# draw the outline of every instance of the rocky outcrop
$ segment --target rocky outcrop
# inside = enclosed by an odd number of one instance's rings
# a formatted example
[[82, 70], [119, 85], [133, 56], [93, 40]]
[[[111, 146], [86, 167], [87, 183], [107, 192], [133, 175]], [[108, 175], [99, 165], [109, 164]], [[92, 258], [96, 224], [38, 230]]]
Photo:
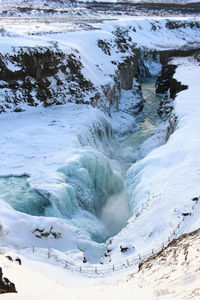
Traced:
[[[164, 64], [158, 77], [156, 84], [156, 93], [162, 94], [164, 95], [160, 103], [159, 109], [158, 110], [158, 114], [164, 119], [168, 119], [173, 109], [173, 101], [178, 93], [188, 88], [188, 86], [184, 85], [180, 82], [177, 81], [173, 76], [177, 67], [176, 65], [172, 64]], [[169, 134], [173, 132], [174, 128], [173, 130], [169, 129]], [[177, 122], [171, 122], [174, 124]], [[171, 127], [175, 128], [174, 125]]]
[[169, 120], [169, 124], [167, 128], [166, 135], [166, 141], [168, 141], [169, 137], [173, 134], [176, 128], [178, 121], [178, 119], [175, 113], [172, 112], [170, 115]]
[[[111, 81], [106, 85], [96, 86], [83, 75], [83, 65], [77, 51], [67, 54], [56, 48], [51, 48], [41, 47], [37, 48], [31, 47], [24, 47], [14, 50], [14, 54], [0, 55], [0, 97], [2, 100], [0, 106], [0, 112], [11, 111], [19, 112], [27, 108], [25, 106], [37, 106], [41, 104], [46, 107], [53, 104], [59, 105], [68, 102], [90, 104], [95, 107], [103, 108], [109, 112], [113, 106], [118, 110], [122, 89], [130, 91], [133, 87], [133, 80], [137, 75], [139, 51], [136, 49], [129, 55], [124, 56], [120, 62], [112, 62], [117, 66], [115, 74], [110, 74]], [[105, 53], [109, 56], [109, 49], [106, 42], [99, 42], [100, 46]], [[120, 51], [123, 53], [125, 46], [121, 45]]]
[[23, 110], [23, 105], [36, 106], [41, 102], [45, 107], [54, 104], [62, 104], [68, 102], [87, 102], [84, 94], [90, 91], [95, 95], [95, 89], [91, 82], [85, 79], [81, 72], [82, 64], [80, 60], [72, 53], [68, 55], [59, 50], [47, 48], [31, 48], [25, 47], [18, 50], [17, 49], [13, 55], [0, 56], [0, 97], [5, 100], [0, 106], [0, 112], [10, 110], [19, 111]]
[[[102, 89], [105, 96], [109, 103], [109, 110], [114, 108], [118, 111], [121, 110], [134, 115], [138, 114], [143, 108], [144, 104], [144, 99], [141, 90], [141, 88], [137, 80], [138, 76], [138, 65], [140, 54], [139, 49], [135, 49], [133, 53], [129, 56], [124, 58], [123, 61], [117, 64], [117, 70], [115, 74], [114, 83], [111, 87], [111, 85], [102, 86]], [[122, 94], [122, 90], [126, 91], [130, 91], [130, 100], [127, 104], [127, 107], [123, 109], [120, 103], [120, 99]]]
[[185, 85], [183, 85], [175, 79], [173, 77], [174, 74], [177, 66], [173, 64], [168, 64], [163, 66], [160, 74], [158, 77], [156, 84], [156, 93], [163, 94], [165, 94], [169, 89], [169, 97], [174, 99], [177, 93], [178, 93], [183, 90], [189, 88]]
[[176, 67], [175, 65], [168, 64], [163, 66], [160, 75], [158, 77], [156, 84], [156, 93], [163, 94], [167, 92], [170, 87], [173, 75], [174, 75]]
[[15, 286], [15, 284], [11, 282], [10, 281], [8, 278], [4, 277], [3, 276], [2, 268], [0, 266], [0, 294], [7, 293], [17, 293]]

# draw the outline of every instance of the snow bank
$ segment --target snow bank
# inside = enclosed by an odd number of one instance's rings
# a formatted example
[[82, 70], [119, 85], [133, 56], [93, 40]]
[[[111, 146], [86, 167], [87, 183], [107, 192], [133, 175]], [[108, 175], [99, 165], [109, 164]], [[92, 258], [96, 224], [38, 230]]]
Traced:
[[[179, 93], [175, 100], [174, 107], [174, 111], [178, 118], [178, 124], [176, 130], [170, 137], [167, 143], [148, 154], [145, 158], [134, 165], [129, 169], [127, 177], [127, 186], [129, 193], [130, 204], [132, 208], [133, 216], [129, 221], [127, 227], [117, 236], [113, 240], [113, 253], [111, 252], [113, 260], [119, 260], [122, 256], [118, 247], [128, 242], [134, 245], [137, 253], [145, 253], [157, 248], [171, 236], [175, 229], [177, 234], [187, 232], [199, 228], [200, 224], [197, 218], [199, 211], [195, 213], [195, 209], [199, 210], [192, 199], [200, 196], [199, 181], [200, 159], [199, 149], [200, 145], [200, 137], [199, 133], [200, 123], [199, 119], [200, 109], [199, 97], [200, 89], [199, 84], [200, 68], [198, 63], [191, 58], [181, 58], [172, 60], [178, 67], [175, 74], [175, 78], [182, 83], [189, 85], [188, 89]], [[186, 216], [183, 221], [184, 214]]]

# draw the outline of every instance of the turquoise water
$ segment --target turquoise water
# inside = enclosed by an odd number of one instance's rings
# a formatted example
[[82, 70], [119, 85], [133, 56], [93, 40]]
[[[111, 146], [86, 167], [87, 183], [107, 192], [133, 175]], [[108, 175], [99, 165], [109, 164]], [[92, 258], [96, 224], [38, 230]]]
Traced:
[[[139, 150], [142, 143], [149, 137], [150, 137], [160, 121], [157, 112], [160, 103], [161, 97], [155, 94], [155, 86], [156, 78], [142, 78], [140, 81], [145, 102], [143, 112], [137, 118], [138, 123], [140, 127], [137, 131], [135, 131], [118, 144], [113, 154], [112, 158], [116, 160], [120, 163], [122, 172], [125, 179], [127, 171], [131, 165], [141, 158], [140, 152]], [[116, 194], [109, 198], [106, 204], [103, 208], [101, 218], [102, 221], [106, 226], [109, 230], [111, 236], [115, 235], [125, 226], [127, 221], [131, 215], [131, 212], [125, 190], [120, 193]]]
[[50, 204], [49, 200], [38, 193], [35, 189], [31, 188], [27, 181], [28, 180], [28, 176], [10, 176], [8, 177], [4, 177], [0, 178], [0, 199], [10, 204], [15, 210], [32, 215], [39, 216], [44, 215], [45, 210]]
[[139, 159], [141, 158], [139, 151], [141, 144], [149, 137], [150, 137], [160, 121], [157, 111], [158, 111], [159, 105], [161, 100], [161, 96], [157, 95], [155, 92], [155, 86], [156, 78], [152, 77], [153, 78], [141, 78], [140, 83], [142, 88], [143, 96], [145, 100], [144, 108], [142, 113], [137, 118], [137, 122], [140, 126], [138, 130], [135, 131], [127, 137], [120, 142], [118, 146], [118, 149], [115, 155], [116, 155], [117, 160], [121, 161], [122, 167], [125, 174], [129, 167]]

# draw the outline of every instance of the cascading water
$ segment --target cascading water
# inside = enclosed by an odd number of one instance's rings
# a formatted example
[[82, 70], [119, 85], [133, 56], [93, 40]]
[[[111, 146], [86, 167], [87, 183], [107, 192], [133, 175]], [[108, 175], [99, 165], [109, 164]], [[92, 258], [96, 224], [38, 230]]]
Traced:
[[[140, 83], [142, 88], [143, 96], [145, 100], [145, 103], [143, 111], [138, 118], [139, 129], [124, 139], [119, 143], [115, 149], [114, 154], [112, 158], [120, 162], [121, 167], [125, 179], [128, 168], [139, 159], [143, 156], [140, 151], [140, 148], [144, 141], [149, 138], [160, 122], [157, 111], [162, 97], [155, 93], [155, 84], [156, 80], [155, 76], [150, 78], [141, 78]], [[131, 214], [131, 210], [128, 203], [129, 202], [128, 197], [124, 189], [120, 194], [110, 197], [103, 208], [102, 212], [101, 217], [102, 222], [109, 228], [110, 235], [116, 235], [125, 225], [127, 221]]]
[[160, 122], [160, 120], [157, 113], [161, 99], [161, 96], [155, 93], [155, 87], [156, 77], [151, 77], [149, 78], [141, 78], [140, 81], [145, 102], [144, 108], [141, 114], [137, 117], [137, 121], [139, 125], [139, 129], [135, 131], [127, 137], [121, 141], [117, 146], [115, 153], [115, 159], [121, 162], [122, 167], [125, 174], [129, 167], [138, 160], [142, 158], [142, 155], [140, 151], [140, 148], [144, 141], [148, 139], [156, 128]]
[[[87, 239], [102, 243], [106, 241], [109, 237], [117, 234], [125, 225], [131, 214], [124, 190], [124, 179], [120, 174], [112, 169], [110, 160], [95, 149], [87, 147], [83, 147], [74, 151], [74, 156], [67, 160], [65, 164], [57, 170], [59, 180], [56, 185], [56, 191], [49, 194], [44, 191], [31, 188], [27, 182], [28, 176], [0, 178], [1, 199], [9, 203], [14, 209], [31, 215], [62, 218], [68, 224], [74, 227], [82, 239]], [[118, 161], [121, 167], [124, 178], [128, 167], [141, 157], [140, 148], [141, 144], [152, 134], [158, 123], [158, 118], [157, 111], [160, 101], [160, 97], [156, 95], [154, 90], [155, 78], [141, 79], [143, 95], [146, 100], [143, 112], [137, 118], [140, 128], [118, 143], [113, 152], [112, 161]]]

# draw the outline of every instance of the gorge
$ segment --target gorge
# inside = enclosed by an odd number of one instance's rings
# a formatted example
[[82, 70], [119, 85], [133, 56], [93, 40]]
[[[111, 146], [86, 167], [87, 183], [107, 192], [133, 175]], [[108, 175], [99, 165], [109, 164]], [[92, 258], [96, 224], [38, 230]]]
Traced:
[[[0, 167], [1, 209], [0, 246], [53, 248], [64, 253], [69, 261], [80, 264], [85, 256], [89, 264], [119, 260], [122, 255], [120, 246], [134, 245], [136, 253], [153, 249], [158, 243], [165, 242], [177, 220], [178, 216], [169, 221], [170, 210], [184, 210], [186, 201], [179, 204], [178, 209], [171, 204], [166, 219], [159, 216], [162, 205], [166, 211], [167, 203], [164, 192], [150, 181], [149, 177], [161, 174], [159, 164], [150, 168], [151, 174], [146, 166], [155, 160], [150, 152], [155, 149], [161, 151], [175, 129], [178, 122], [177, 112], [174, 108], [174, 99], [178, 92], [183, 90], [187, 91], [187, 84], [173, 77], [179, 64], [176, 60], [171, 63], [170, 59], [176, 57], [198, 56], [200, 21], [187, 18], [175, 19], [128, 18], [126, 21], [122, 18], [117, 21], [113, 20], [95, 24], [95, 30], [87, 31], [68, 31], [58, 28], [58, 33], [50, 30], [51, 25], [57, 28], [58, 24], [45, 25], [40, 23], [31, 30], [30, 25], [22, 27], [9, 23], [1, 30], [0, 65], [1, 128], [2, 128], [0, 153], [2, 161]], [[113, 246], [108, 257], [103, 256], [111, 240]], [[188, 199], [199, 195], [197, 190], [190, 192]], [[143, 224], [148, 213], [149, 226]], [[158, 210], [153, 222], [153, 208]], [[156, 91], [163, 95], [156, 95], [154, 88], [156, 84]], [[151, 214], [148, 207], [152, 208]]]

